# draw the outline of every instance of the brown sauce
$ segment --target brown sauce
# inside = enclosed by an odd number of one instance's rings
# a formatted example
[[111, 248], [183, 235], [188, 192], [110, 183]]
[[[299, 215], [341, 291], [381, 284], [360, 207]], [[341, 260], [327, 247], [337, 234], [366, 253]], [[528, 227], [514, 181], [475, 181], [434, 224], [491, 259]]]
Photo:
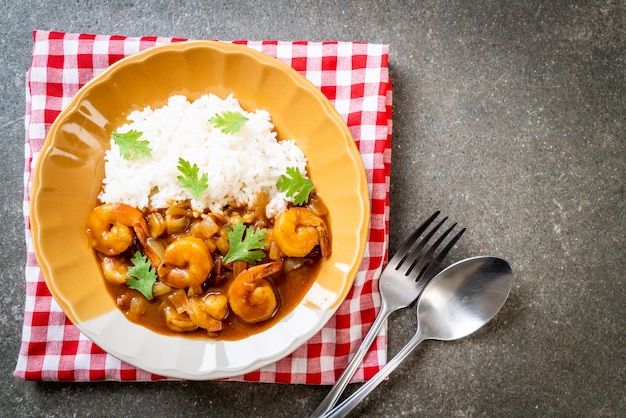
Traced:
[[[224, 328], [218, 333], [212, 334], [201, 328], [184, 333], [184, 337], [203, 338], [213, 338], [221, 340], [238, 340], [263, 331], [274, 325], [296, 308], [316, 280], [322, 261], [321, 257], [310, 258], [306, 265], [288, 272], [282, 271], [271, 276], [271, 280], [279, 300], [279, 306], [273, 317], [266, 321], [253, 324], [247, 324], [230, 311], [224, 322]], [[183, 335], [182, 333], [170, 330], [165, 322], [162, 305], [169, 303], [165, 297], [157, 297], [151, 301], [147, 301], [145, 313], [138, 317], [133, 315], [126, 309], [120, 306], [120, 309], [130, 321], [141, 325], [155, 332], [166, 335]], [[122, 298], [144, 298], [141, 294], [125, 285], [119, 285], [106, 282], [108, 292], [116, 303]], [[208, 291], [214, 290], [222, 288], [213, 288]]]
[[[181, 237], [190, 236], [201, 239], [206, 243], [211, 259], [211, 271], [201, 285], [179, 289], [175, 286], [169, 286], [159, 280], [153, 288], [154, 298], [150, 301], [138, 291], [130, 288], [125, 281], [127, 268], [136, 251], [145, 252], [137, 237], [127, 250], [121, 254], [109, 257], [122, 267], [124, 274], [122, 280], [112, 281], [107, 274], [111, 272], [102, 264], [106, 287], [118, 307], [130, 321], [161, 334], [224, 340], [239, 340], [270, 328], [296, 308], [314, 283], [324, 260], [321, 242], [302, 257], [289, 257], [283, 253], [276, 241], [273, 221], [264, 216], [264, 204], [251, 210], [232, 208], [217, 216], [212, 216], [211, 226], [199, 225], [208, 215], [195, 214], [184, 203], [176, 207], [144, 215], [152, 239], [163, 249]], [[266, 277], [276, 297], [276, 307], [270, 318], [252, 323], [246, 322], [234, 313], [228, 300], [226, 316], [218, 319], [219, 326], [210, 329], [203, 325], [197, 326], [190, 320], [192, 309], [183, 308], [180, 314], [191, 327], [178, 329], [177, 321], [172, 327], [172, 319], [165, 314], [187, 305], [172, 297], [174, 292], [182, 293], [183, 300], [202, 299], [207, 295], [220, 294], [225, 301], [232, 283], [244, 269], [265, 263], [282, 263], [280, 270]], [[266, 229], [266, 242], [263, 259], [251, 264], [242, 261], [225, 264], [224, 259], [229, 245], [228, 232], [237, 222], [242, 222], [247, 226]], [[329, 225], [328, 213], [321, 199], [313, 193], [307, 209], [318, 214], [325, 226]], [[154, 222], [155, 216], [164, 222]], [[329, 239], [330, 231], [325, 227]], [[101, 254], [103, 260], [107, 257]]]

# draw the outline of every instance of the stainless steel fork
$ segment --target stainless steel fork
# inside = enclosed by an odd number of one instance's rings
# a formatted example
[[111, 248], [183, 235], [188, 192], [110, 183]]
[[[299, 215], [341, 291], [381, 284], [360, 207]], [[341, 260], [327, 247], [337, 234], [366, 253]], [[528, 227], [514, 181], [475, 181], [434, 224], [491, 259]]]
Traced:
[[458, 232], [436, 256], [435, 251], [458, 224], [455, 223], [443, 233], [430, 247], [426, 248], [427, 244], [446, 221], [446, 217], [438, 223], [419, 241], [420, 236], [426, 231], [439, 215], [438, 210], [409, 236], [389, 261], [382, 273], [379, 283], [381, 298], [381, 308], [375, 320], [360, 346], [350, 361], [346, 369], [314, 412], [310, 417], [320, 417], [332, 409], [357, 369], [381, 328], [391, 313], [407, 306], [417, 299], [430, 279], [434, 276], [437, 271], [439, 264], [465, 231], [465, 228]]

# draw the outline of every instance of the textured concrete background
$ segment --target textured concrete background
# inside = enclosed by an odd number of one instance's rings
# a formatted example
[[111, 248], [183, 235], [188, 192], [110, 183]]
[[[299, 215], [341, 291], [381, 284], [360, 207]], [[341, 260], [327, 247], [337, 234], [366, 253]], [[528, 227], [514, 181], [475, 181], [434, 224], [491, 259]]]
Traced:
[[[516, 273], [511, 297], [496, 319], [472, 337], [456, 342], [426, 343], [356, 410], [354, 416], [626, 416], [626, 322], [624, 272], [626, 268], [625, 223], [626, 141], [626, 5], [624, 1], [398, 1], [158, 1], [2, 0], [0, 19], [1, 180], [0, 265], [0, 332], [1, 368], [0, 415], [65, 416], [307, 416], [324, 397], [327, 387], [213, 382], [128, 384], [112, 383], [83, 384], [22, 382], [12, 377], [19, 346], [23, 313], [25, 250], [22, 211], [23, 184], [24, 80], [29, 64], [33, 29], [131, 35], [154, 35], [217, 39], [346, 40], [388, 43], [394, 92], [394, 120], [391, 201], [391, 251], [396, 248], [410, 229], [437, 208], [470, 229], [448, 260], [486, 253], [509, 259]], [[414, 307], [395, 314], [390, 321], [390, 357], [399, 350], [415, 330]]]

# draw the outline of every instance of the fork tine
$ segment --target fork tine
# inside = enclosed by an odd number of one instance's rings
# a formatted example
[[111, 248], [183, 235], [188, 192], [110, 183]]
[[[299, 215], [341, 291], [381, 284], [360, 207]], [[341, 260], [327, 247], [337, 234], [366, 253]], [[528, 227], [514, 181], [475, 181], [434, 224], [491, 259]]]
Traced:
[[440, 213], [440, 211], [437, 211], [414, 231], [401, 245], [389, 261], [388, 264], [393, 266], [398, 265], [405, 259], [408, 252], [415, 243], [417, 239], [426, 229]]
[[[415, 270], [411, 273], [407, 274], [407, 277], [418, 282], [418, 285], [422, 290], [435, 274], [440, 263], [464, 233], [466, 228], [461, 229], [429, 264], [425, 265], [419, 270]], [[447, 230], [444, 234], [433, 246], [429, 251], [432, 252], [427, 257], [423, 257], [422, 260], [428, 260], [434, 251], [434, 250], [452, 230], [456, 226], [456, 222], [452, 227]]]
[[399, 267], [404, 264], [407, 266], [404, 269], [404, 274], [408, 275], [409, 272], [413, 270], [418, 259], [426, 261], [430, 256], [434, 250], [433, 248], [440, 244], [443, 239], [451, 230], [446, 231], [429, 250], [427, 250], [426, 254], [422, 254], [422, 250], [434, 235], [441, 226], [445, 223], [448, 218], [446, 217], [438, 223], [421, 241], [414, 249], [410, 251], [402, 262], [397, 266]]
[[437, 256], [433, 261], [425, 270], [420, 276], [429, 280], [435, 275], [435, 272], [441, 262], [448, 253], [464, 233], [466, 230], [466, 228], [462, 228], [450, 241], [446, 246]]
[[424, 254], [417, 258], [417, 253], [415, 256], [416, 261], [414, 261], [406, 272], [405, 275], [409, 276], [411, 272], [415, 271], [414, 275], [416, 281], [420, 277], [428, 265], [435, 251], [439, 246], [457, 225], [457, 223], [455, 223], [445, 231], [428, 249]]

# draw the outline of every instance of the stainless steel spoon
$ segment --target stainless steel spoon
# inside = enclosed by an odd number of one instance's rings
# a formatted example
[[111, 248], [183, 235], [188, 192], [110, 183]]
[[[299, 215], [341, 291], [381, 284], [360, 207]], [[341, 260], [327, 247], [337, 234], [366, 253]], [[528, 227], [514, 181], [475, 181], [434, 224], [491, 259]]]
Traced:
[[406, 346], [373, 377], [343, 402], [323, 417], [344, 417], [389, 375], [411, 352], [421, 342], [428, 339], [447, 341], [462, 338], [474, 332], [490, 321], [502, 307], [508, 296], [512, 282], [512, 270], [507, 262], [499, 258], [482, 256], [462, 260], [443, 270], [428, 283], [417, 303], [417, 332]]

